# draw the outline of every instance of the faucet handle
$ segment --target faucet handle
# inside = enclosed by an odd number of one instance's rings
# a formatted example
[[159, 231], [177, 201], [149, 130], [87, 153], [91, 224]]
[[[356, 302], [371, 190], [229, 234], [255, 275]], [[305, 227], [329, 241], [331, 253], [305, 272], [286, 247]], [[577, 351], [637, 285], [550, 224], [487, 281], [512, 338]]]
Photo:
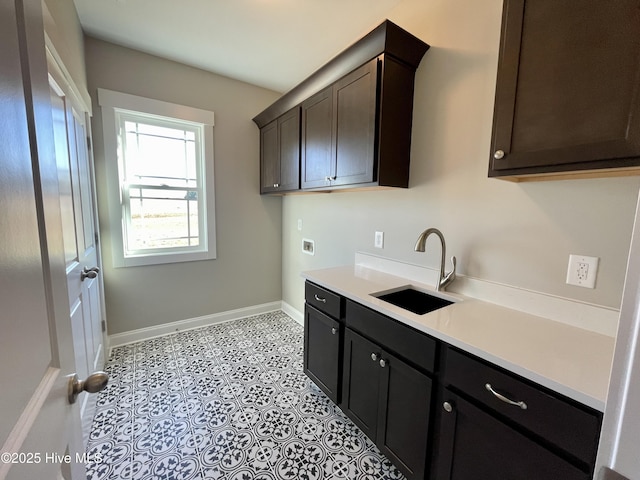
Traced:
[[440, 288], [444, 289], [444, 288], [452, 282], [456, 277], [456, 272], [457, 260], [455, 256], [452, 256], [451, 259], [452, 266], [452, 270], [447, 274], [444, 277], [440, 282]]
[[452, 268], [452, 272], [455, 274], [457, 264], [457, 260], [455, 256], [452, 256], [451, 258]]

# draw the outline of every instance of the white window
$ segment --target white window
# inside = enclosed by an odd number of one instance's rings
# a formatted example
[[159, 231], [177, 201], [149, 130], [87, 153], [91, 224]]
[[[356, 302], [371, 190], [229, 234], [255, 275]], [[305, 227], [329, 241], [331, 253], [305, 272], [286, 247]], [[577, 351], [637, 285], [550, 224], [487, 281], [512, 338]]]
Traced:
[[215, 238], [215, 217], [213, 167], [213, 112], [183, 106], [111, 91], [99, 89], [98, 96], [102, 114], [108, 187], [108, 203], [114, 267], [120, 267], [212, 259], [216, 257]]

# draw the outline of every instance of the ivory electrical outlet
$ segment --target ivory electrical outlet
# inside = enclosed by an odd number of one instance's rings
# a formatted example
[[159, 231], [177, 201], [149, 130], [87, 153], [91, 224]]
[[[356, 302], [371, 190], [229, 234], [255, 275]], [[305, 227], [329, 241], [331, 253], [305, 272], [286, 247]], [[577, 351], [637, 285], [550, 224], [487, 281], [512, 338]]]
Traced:
[[580, 255], [576, 255], [570, 254], [566, 283], [577, 286], [588, 288], [595, 288], [599, 259], [598, 257], [592, 257]]

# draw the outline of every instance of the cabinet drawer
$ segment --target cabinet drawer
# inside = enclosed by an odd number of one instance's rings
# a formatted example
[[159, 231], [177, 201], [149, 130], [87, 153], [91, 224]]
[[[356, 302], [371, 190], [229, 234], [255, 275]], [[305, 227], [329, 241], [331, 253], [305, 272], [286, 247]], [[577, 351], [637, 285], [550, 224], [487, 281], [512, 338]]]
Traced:
[[308, 304], [329, 315], [337, 319], [341, 319], [343, 310], [343, 298], [340, 296], [330, 291], [307, 281], [305, 284], [305, 299]]
[[[466, 394], [492, 410], [499, 413], [538, 436], [588, 464], [592, 464], [595, 458], [601, 423], [601, 414], [597, 412], [550, 393], [524, 379], [477, 359], [449, 348], [446, 355], [444, 383]], [[506, 399], [527, 404], [525, 408], [507, 403]], [[496, 392], [489, 391], [488, 385]], [[503, 396], [502, 401], [497, 395]]]
[[431, 373], [435, 371], [435, 361], [437, 349], [437, 343], [434, 339], [414, 329], [397, 321], [349, 300], [346, 301], [346, 320], [347, 326], [380, 344], [387, 350], [403, 358], [409, 362]]

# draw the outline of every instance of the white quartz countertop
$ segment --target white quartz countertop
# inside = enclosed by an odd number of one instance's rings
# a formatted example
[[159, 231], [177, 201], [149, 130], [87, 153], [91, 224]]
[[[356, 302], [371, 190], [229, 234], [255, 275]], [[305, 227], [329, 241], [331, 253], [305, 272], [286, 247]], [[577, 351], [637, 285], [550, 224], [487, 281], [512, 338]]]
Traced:
[[[615, 340], [611, 337], [479, 300], [445, 292], [434, 292], [432, 287], [362, 266], [355, 265], [302, 272], [302, 276], [310, 281], [397, 320], [425, 333], [486, 360], [602, 412], [605, 404]], [[396, 289], [410, 285], [450, 299], [461, 300], [444, 308], [422, 315], [418, 315], [378, 299], [370, 294]]]

